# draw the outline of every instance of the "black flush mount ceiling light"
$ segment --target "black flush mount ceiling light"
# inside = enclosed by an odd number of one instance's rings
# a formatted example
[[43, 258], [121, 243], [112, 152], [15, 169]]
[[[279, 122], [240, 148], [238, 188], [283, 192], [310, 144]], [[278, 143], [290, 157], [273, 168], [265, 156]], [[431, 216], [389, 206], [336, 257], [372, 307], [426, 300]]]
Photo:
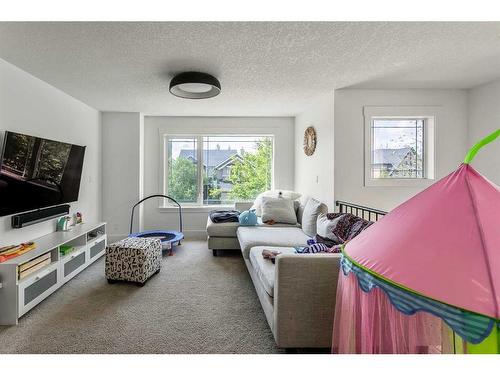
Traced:
[[220, 94], [221, 90], [220, 82], [213, 76], [207, 73], [195, 72], [184, 72], [177, 75], [171, 80], [169, 89], [172, 94], [178, 97], [189, 99], [201, 99], [210, 98]]

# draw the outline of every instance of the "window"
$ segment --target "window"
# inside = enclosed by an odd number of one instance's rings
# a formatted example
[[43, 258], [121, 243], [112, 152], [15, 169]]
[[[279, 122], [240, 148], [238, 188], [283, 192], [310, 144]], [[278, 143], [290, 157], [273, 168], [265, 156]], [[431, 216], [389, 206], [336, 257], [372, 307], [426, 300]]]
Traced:
[[424, 145], [423, 140], [425, 119], [380, 119], [374, 118], [371, 125], [372, 141], [371, 174], [372, 178], [424, 178], [424, 172], [423, 153]]
[[272, 185], [273, 147], [273, 136], [262, 136], [234, 135], [228, 136], [214, 135], [212, 136], [166, 136], [165, 141], [166, 158], [165, 193], [180, 202], [196, 205], [223, 205], [231, 204], [235, 201], [252, 200], [261, 192], [270, 189]]
[[365, 186], [407, 186], [424, 185], [434, 177], [434, 127], [435, 115], [425, 115], [430, 112], [428, 108], [399, 107], [365, 107]]
[[199, 192], [197, 162], [199, 158], [198, 151], [198, 143], [196, 138], [170, 138], [168, 141], [168, 175], [167, 194], [182, 203], [197, 203]]

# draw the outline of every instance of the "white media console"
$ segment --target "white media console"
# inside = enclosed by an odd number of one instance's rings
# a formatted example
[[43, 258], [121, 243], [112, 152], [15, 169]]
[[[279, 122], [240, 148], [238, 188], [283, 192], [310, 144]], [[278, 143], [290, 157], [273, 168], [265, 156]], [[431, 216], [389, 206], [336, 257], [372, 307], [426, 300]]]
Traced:
[[[107, 239], [105, 223], [89, 224], [84, 223], [76, 226], [70, 231], [55, 232], [33, 240], [36, 244], [36, 248], [10, 260], [0, 263], [0, 325], [16, 325], [20, 317], [30, 310], [103, 255], [105, 251]], [[51, 263], [22, 279], [19, 279], [19, 267], [35, 258], [50, 252]], [[60, 247], [65, 245], [72, 246], [74, 250], [65, 255], [60, 255]]]

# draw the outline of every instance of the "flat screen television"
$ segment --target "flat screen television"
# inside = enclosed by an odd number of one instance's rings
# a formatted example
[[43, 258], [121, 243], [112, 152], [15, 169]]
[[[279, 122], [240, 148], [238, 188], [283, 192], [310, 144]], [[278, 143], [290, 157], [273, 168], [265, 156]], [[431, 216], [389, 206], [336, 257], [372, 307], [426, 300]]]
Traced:
[[0, 133], [0, 201], [0, 216], [4, 216], [50, 206], [77, 201], [78, 197], [85, 151], [85, 147], [8, 131]]

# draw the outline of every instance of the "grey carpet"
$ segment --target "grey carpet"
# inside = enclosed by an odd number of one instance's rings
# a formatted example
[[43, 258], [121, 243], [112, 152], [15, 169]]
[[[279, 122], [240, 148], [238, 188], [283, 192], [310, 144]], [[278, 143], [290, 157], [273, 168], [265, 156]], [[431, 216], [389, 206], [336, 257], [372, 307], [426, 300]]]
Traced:
[[224, 256], [214, 257], [204, 241], [185, 241], [171, 258], [165, 255], [160, 273], [152, 277], [143, 288], [130, 284], [120, 283], [109, 285], [104, 277], [104, 257], [92, 265], [20, 319], [19, 326], [0, 327], [0, 353], [278, 353], [282, 352], [275, 344], [246, 268], [239, 252]]

